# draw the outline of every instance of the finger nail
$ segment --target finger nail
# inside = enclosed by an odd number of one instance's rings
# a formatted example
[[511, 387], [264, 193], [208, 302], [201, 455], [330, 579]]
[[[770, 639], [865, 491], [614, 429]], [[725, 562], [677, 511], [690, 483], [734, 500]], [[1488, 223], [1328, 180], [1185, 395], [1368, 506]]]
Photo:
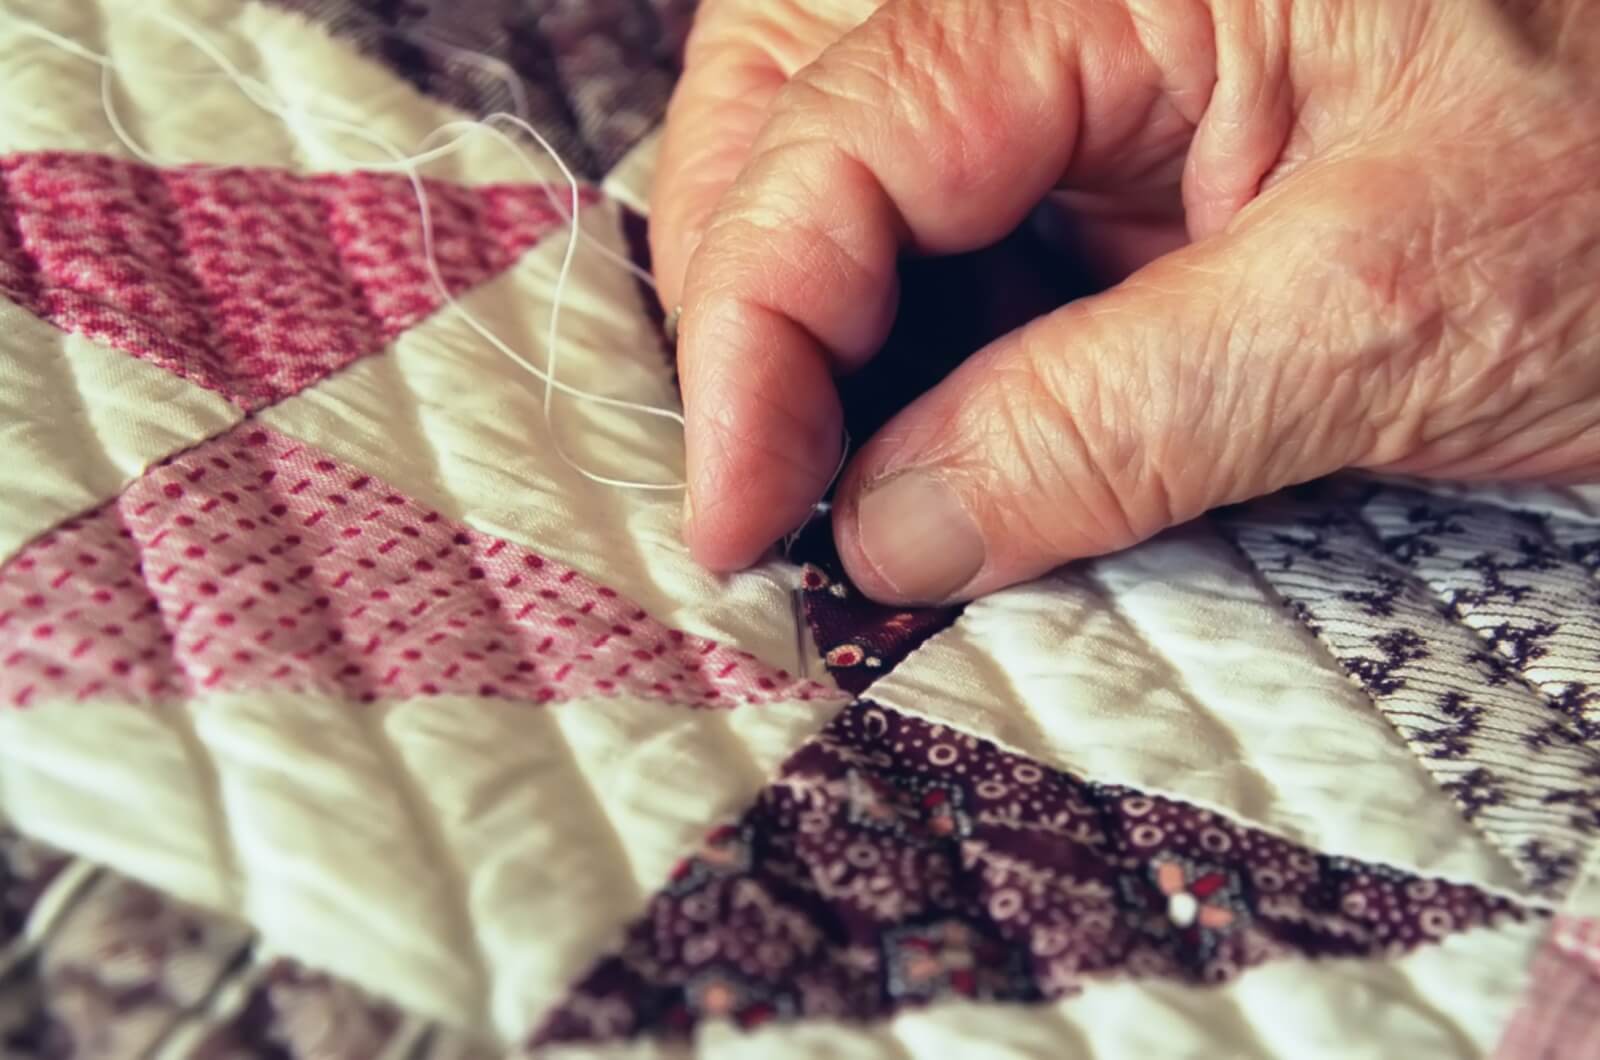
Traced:
[[976, 524], [951, 489], [936, 473], [913, 471], [895, 476], [867, 490], [858, 502], [857, 525], [860, 547], [869, 561], [898, 594], [910, 601], [942, 601], [974, 579], [985, 561], [985, 544]]

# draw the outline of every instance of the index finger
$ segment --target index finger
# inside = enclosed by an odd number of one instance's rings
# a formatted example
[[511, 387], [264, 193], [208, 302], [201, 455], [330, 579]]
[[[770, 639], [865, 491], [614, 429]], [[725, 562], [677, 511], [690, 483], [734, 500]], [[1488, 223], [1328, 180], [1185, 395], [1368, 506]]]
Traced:
[[719, 199], [738, 174], [766, 117], [768, 107], [786, 81], [873, 10], [880, 0], [843, 0], [821, 4], [812, 0], [708, 0], [701, 7], [685, 49], [684, 70], [669, 105], [652, 194], [650, 235], [652, 258], [663, 307], [669, 311], [680, 303], [685, 268]]
[[896, 261], [903, 248], [942, 254], [970, 250], [1000, 239], [1074, 164], [1112, 158], [1128, 147], [1160, 94], [1160, 81], [1121, 5], [1034, 5], [966, 0], [893, 0], [781, 89], [743, 170], [725, 194], [688, 268], [679, 334], [679, 364], [686, 405], [691, 516], [685, 534], [697, 559], [718, 570], [748, 566], [775, 540], [802, 522], [837, 467], [840, 413], [831, 375], [862, 363], [882, 343], [897, 308]]

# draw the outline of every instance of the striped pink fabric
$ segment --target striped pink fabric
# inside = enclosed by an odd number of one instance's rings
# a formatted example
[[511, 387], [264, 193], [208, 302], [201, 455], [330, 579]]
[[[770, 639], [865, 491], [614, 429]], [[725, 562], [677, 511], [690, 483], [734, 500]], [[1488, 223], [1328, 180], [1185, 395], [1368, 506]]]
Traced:
[[1534, 962], [1526, 995], [1507, 1029], [1496, 1054], [1498, 1060], [1592, 1060], [1600, 1055], [1600, 920], [1564, 917], [1558, 918]]

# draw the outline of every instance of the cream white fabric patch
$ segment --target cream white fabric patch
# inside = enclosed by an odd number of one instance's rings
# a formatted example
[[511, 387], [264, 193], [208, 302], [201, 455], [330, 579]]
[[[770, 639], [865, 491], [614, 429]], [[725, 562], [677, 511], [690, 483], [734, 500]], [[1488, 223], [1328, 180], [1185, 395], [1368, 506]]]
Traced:
[[[596, 483], [577, 469], [639, 482], [674, 483], [683, 480], [682, 426], [669, 419], [591, 404], [557, 394], [547, 424], [541, 382], [477, 335], [459, 313], [446, 309], [403, 335], [384, 356], [369, 359], [263, 413], [260, 420], [400, 487], [411, 496], [479, 529], [598, 576], [668, 626], [736, 645], [777, 667], [820, 673], [812, 653], [802, 658], [793, 597], [798, 572], [777, 560], [735, 575], [713, 575], [693, 562], [681, 540], [681, 492], [642, 492]], [[562, 310], [558, 378], [586, 391], [670, 409], [678, 404], [667, 357], [638, 304], [634, 278], [590, 249], [580, 250]], [[462, 303], [479, 321], [537, 367], [549, 363], [546, 342], [553, 279], [565, 242], [553, 236], [532, 249], [512, 271], [472, 291]], [[583, 213], [587, 233], [622, 254], [615, 207], [604, 203]]]
[[[411, 156], [434, 130], [465, 115], [422, 94], [306, 19], [265, 5], [223, 0], [100, 0], [92, 4], [13, 0], [0, 15], [0, 75], [8, 89], [0, 103], [0, 151], [79, 150], [121, 157], [136, 157], [115, 135], [102, 102], [100, 65], [29, 33], [22, 19], [112, 59], [110, 98], [120, 120], [142, 151], [162, 165], [207, 164], [289, 167], [303, 170], [338, 171], [394, 164], [391, 156], [373, 143], [318, 117], [356, 127]], [[490, 138], [477, 133], [466, 140], [459, 154], [428, 163], [425, 175], [470, 184], [560, 180], [560, 169], [529, 142], [519, 156]], [[258, 107], [174, 22], [204, 39], [245, 75], [265, 83], [288, 107], [292, 121]]]
[[220, 396], [192, 384], [148, 362], [58, 330], [17, 306], [0, 300], [0, 445], [7, 457], [0, 465], [0, 562], [59, 521], [108, 501], [152, 463], [235, 425], [244, 415]]
[[46, 704], [30, 711], [0, 710], [0, 816], [27, 834], [205, 907], [232, 910], [237, 896], [224, 828], [213, 800], [207, 756], [193, 745], [181, 708], [146, 709], [123, 704], [92, 702]]
[[1043, 1057], [1115, 1060], [1132, 1057], [1226, 1057], [1232, 1060], [1382, 1060], [1392, 1057], [1482, 1057], [1490, 1054], [1528, 979], [1525, 969], [1544, 931], [1543, 921], [1469, 932], [1391, 960], [1288, 960], [1257, 967], [1222, 987], [1193, 987], [1159, 981], [1096, 982], [1077, 995], [1052, 1005], [938, 1004], [871, 1026], [814, 1021], [773, 1025], [751, 1033], [713, 1024], [686, 1046], [651, 1041], [559, 1049], [539, 1054], [557, 1060], [797, 1060], [826, 1056], [833, 1060], [1036, 1060]]
[[644, 138], [629, 151], [606, 176], [601, 186], [602, 192], [612, 199], [642, 215], [648, 215], [651, 186], [659, 155], [663, 133], [657, 130]]
[[623, 928], [711, 826], [741, 813], [786, 756], [826, 721], [831, 711], [800, 703], [706, 712], [619, 700], [578, 702], [547, 710], [469, 700], [441, 699], [402, 703], [382, 723], [399, 761], [415, 782], [460, 882], [476, 937], [491, 974], [492, 1027], [508, 1040], [525, 1033], [620, 936]]
[[1124, 784], [1198, 803], [1322, 850], [1515, 893], [1525, 890], [1521, 877], [1450, 804], [1388, 725], [1290, 616], [1258, 586], [1246, 564], [1207, 529], [1196, 527], [1053, 577], [992, 595], [969, 606], [956, 624], [931, 640], [865, 694], [871, 699], [952, 725], [1090, 779]]
[[[196, 729], [217, 773], [221, 804], [242, 877], [242, 913], [270, 947], [387, 995], [424, 1014], [469, 1025], [475, 1023], [486, 982], [454, 891], [451, 867], [429, 840], [426, 820], [409, 795], [409, 781], [362, 709], [306, 695], [258, 694], [212, 698], [192, 705]], [[307, 953], [314, 938], [318, 953]]]
[[388, 705], [358, 705], [306, 694], [251, 693], [208, 697], [160, 711], [119, 704], [44, 702], [26, 711], [0, 711], [0, 820], [182, 899], [239, 917], [259, 931], [265, 948], [350, 981], [419, 1014], [511, 1042], [528, 1029], [604, 952], [708, 830], [743, 811], [788, 755], [833, 715], [828, 704], [792, 702], [714, 711], [626, 699], [588, 699], [547, 706], [444, 695]]

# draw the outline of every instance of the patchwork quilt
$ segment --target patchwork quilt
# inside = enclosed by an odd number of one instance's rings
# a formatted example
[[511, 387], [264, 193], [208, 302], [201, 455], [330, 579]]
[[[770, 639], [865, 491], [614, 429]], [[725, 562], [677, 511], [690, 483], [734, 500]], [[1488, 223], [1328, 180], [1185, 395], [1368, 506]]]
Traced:
[[[681, 437], [672, 421], [554, 395], [484, 332], [536, 367], [553, 363], [548, 330], [573, 219], [559, 170], [532, 142], [473, 135], [425, 165], [428, 236], [409, 172], [374, 143], [418, 154], [438, 127], [501, 110], [527, 118], [579, 173], [582, 239], [560, 298], [560, 378], [582, 390], [664, 407], [678, 400], [658, 307], [638, 278], [656, 131], [693, 12], [689, 0], [2, 0], [0, 41], [0, 1057], [108, 1058], [856, 1057], [1433, 1057], [1578, 1058], [1600, 1049], [1600, 494], [1340, 479], [1225, 512], [1138, 547], [957, 608], [898, 610], [864, 601], [843, 576], [820, 525], [752, 571], [720, 578], [696, 568], [679, 541], [677, 496], [606, 487], [584, 473], [668, 483], [682, 477]], [[1023, 294], [1061, 300], [1075, 280], [1036, 266], [1022, 235], [988, 255], [908, 267], [907, 314], [882, 362], [850, 385], [852, 435], [861, 437], [938, 366], [898, 350], [965, 352], [1033, 307], [944, 296], [1010, 261]]]

